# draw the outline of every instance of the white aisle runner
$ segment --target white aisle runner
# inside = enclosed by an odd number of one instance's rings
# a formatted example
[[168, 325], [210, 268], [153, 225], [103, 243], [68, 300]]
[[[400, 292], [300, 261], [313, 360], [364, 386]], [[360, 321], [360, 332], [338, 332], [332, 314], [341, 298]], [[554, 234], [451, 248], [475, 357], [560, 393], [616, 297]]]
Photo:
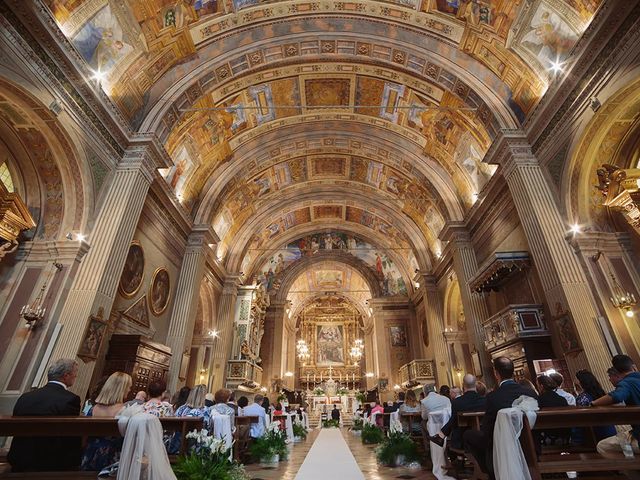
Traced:
[[294, 480], [364, 480], [364, 476], [357, 464], [339, 429], [335, 428], [322, 428], [319, 434], [307, 455]]

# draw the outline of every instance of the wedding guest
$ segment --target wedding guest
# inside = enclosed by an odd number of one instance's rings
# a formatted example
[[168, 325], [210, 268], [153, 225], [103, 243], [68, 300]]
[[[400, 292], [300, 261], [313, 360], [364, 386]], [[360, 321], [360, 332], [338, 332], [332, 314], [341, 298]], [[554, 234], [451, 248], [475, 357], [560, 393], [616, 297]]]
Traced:
[[205, 407], [206, 385], [201, 384], [195, 386], [190, 392], [185, 404], [178, 408], [175, 412], [175, 417], [184, 417], [188, 416], [193, 417], [203, 417], [203, 427], [208, 430], [210, 427], [210, 408]]
[[258, 416], [260, 420], [256, 423], [252, 423], [250, 429], [250, 436], [253, 438], [258, 438], [264, 435], [267, 424], [266, 416], [267, 414], [263, 404], [264, 397], [260, 394], [256, 394], [254, 397], [254, 403], [243, 408], [243, 416]]
[[526, 378], [521, 378], [523, 379], [518, 380], [518, 384], [524, 387], [529, 389], [537, 395], [539, 393], [538, 392], [535, 386], [530, 380]]
[[493, 433], [498, 411], [503, 408], [509, 408], [517, 398], [523, 395], [537, 398], [537, 395], [528, 388], [523, 387], [513, 380], [514, 368], [513, 362], [509, 358], [503, 357], [497, 357], [493, 362], [494, 374], [498, 383], [498, 387], [486, 396], [486, 408], [480, 430], [467, 430], [463, 435], [463, 440], [466, 450], [471, 452], [477, 460], [480, 467], [485, 473], [493, 472]]
[[[13, 410], [13, 416], [78, 416], [80, 412], [80, 397], [67, 390], [75, 383], [79, 367], [74, 359], [57, 359], [47, 371], [48, 383], [41, 388], [22, 394], [18, 399]], [[14, 437], [8, 455], [8, 461], [11, 465], [13, 472], [44, 471], [60, 471], [77, 469], [80, 463], [81, 451], [81, 439], [74, 437], [42, 437], [38, 438], [22, 436]]]
[[140, 405], [144, 404], [147, 400], [147, 395], [145, 391], [139, 391], [133, 399], [125, 403], [125, 407], [128, 407], [134, 405]]
[[332, 420], [340, 420], [340, 410], [338, 410], [336, 404], [334, 404], [331, 412], [331, 416]]
[[[595, 376], [589, 370], [581, 370], [576, 373], [576, 377], [582, 391], [576, 398], [576, 403], [578, 407], [589, 407], [593, 401], [606, 395], [606, 393]], [[607, 426], [596, 426], [592, 428], [597, 441], [599, 441], [605, 438], [616, 435], [616, 428], [612, 425]], [[572, 442], [576, 444], [583, 444], [586, 439], [584, 429], [580, 428], [575, 428], [572, 433]]]
[[219, 389], [214, 396], [214, 404], [211, 408], [215, 411], [222, 415], [228, 415], [230, 418], [232, 427], [235, 423], [235, 413], [233, 409], [227, 403], [229, 398], [231, 394], [231, 391], [227, 389]]
[[261, 404], [267, 415], [269, 415], [271, 411], [271, 405], [269, 400], [268, 397], [265, 396], [263, 399]]
[[463, 384], [464, 394], [454, 399], [451, 404], [451, 416], [448, 422], [444, 425], [439, 433], [431, 437], [430, 440], [440, 446], [444, 446], [444, 439], [451, 434], [450, 446], [454, 448], [461, 449], [463, 446], [463, 435], [467, 428], [458, 427], [458, 413], [463, 412], [471, 412], [484, 411], [486, 406], [486, 399], [477, 393], [477, 380], [475, 376], [471, 374], [466, 374], [463, 378]]
[[244, 410], [248, 405], [249, 404], [248, 399], [246, 396], [240, 396], [237, 403], [238, 407], [238, 416], [243, 416], [244, 414]]
[[549, 377], [556, 383], [557, 387], [555, 391], [559, 395], [564, 398], [569, 406], [576, 406], [576, 397], [570, 393], [566, 391], [561, 388], [564, 382], [564, 378], [559, 372], [549, 373]]
[[370, 403], [366, 403], [364, 406], [363, 414], [364, 418], [369, 418], [371, 414], [372, 408]]
[[615, 368], [611, 367], [607, 370], [607, 374], [611, 383], [616, 388], [618, 384], [623, 377]]
[[421, 402], [425, 397], [425, 396], [424, 392], [421, 391], [419, 395], [419, 401]]
[[208, 392], [205, 396], [205, 406], [208, 407], [212, 407], [215, 403], [215, 398], [213, 394], [209, 393]]
[[478, 381], [476, 385], [476, 390], [478, 394], [482, 397], [485, 397], [487, 394], [487, 387], [483, 382], [479, 381]]
[[405, 392], [402, 391], [398, 393], [398, 398], [394, 405], [396, 408], [397, 411], [405, 402], [406, 396]]
[[[635, 367], [632, 359], [626, 355], [617, 355], [612, 358], [612, 366], [621, 378], [617, 382], [615, 390], [600, 398], [595, 400], [591, 404], [594, 406], [606, 406], [623, 402], [627, 406], [640, 406], [640, 372], [635, 371]], [[597, 451], [603, 456], [609, 458], [620, 458], [623, 456], [622, 451], [622, 446], [616, 435], [601, 440], [597, 445]], [[635, 455], [640, 455], [639, 441], [640, 439], [640, 425], [631, 425], [631, 434], [628, 441]]]
[[[539, 389], [538, 406], [541, 408], [568, 407], [567, 400], [561, 396], [556, 392], [557, 386], [557, 382], [549, 376], [545, 375], [541, 375], [537, 377], [537, 382]], [[538, 430], [534, 430], [534, 437], [537, 441], [537, 445], [546, 444], [552, 444], [559, 440], [566, 444], [571, 433], [569, 429], [551, 429], [542, 431]]]
[[427, 451], [429, 447], [429, 439], [428, 424], [429, 414], [432, 412], [445, 409], [449, 409], [451, 406], [451, 402], [448, 395], [449, 391], [448, 387], [444, 391], [441, 387], [440, 391], [448, 394], [446, 396], [436, 392], [435, 384], [424, 384], [423, 390], [425, 397], [421, 402], [421, 412], [422, 420], [421, 425], [424, 447]]
[[143, 404], [142, 411], [159, 417], [169, 417], [174, 415], [173, 405], [163, 399], [163, 394], [166, 389], [166, 384], [164, 380], [154, 380], [149, 383], [148, 388], [149, 400]]
[[226, 402], [228, 406], [234, 410], [234, 414], [237, 415], [238, 413], [238, 406], [235, 399], [235, 394], [233, 391], [229, 391], [231, 392], [229, 398]]
[[451, 401], [461, 396], [463, 391], [462, 390], [460, 387], [455, 386], [451, 388], [449, 397]]
[[406, 433], [421, 433], [421, 427], [420, 422], [415, 419], [411, 422], [411, 432], [409, 432], [409, 421], [403, 418], [403, 414], [412, 414], [421, 412], [421, 406], [417, 399], [414, 390], [409, 390], [405, 396], [405, 400], [399, 408], [400, 416], [403, 427], [403, 431]]
[[450, 388], [448, 385], [442, 385], [439, 390], [439, 394], [448, 398], [450, 398], [451, 389]]
[[185, 404], [189, 396], [191, 390], [190, 387], [184, 386], [176, 393], [172, 402], [174, 411], [176, 411]]
[[273, 412], [273, 415], [283, 415], [283, 408], [281, 403], [279, 402], [275, 404]]
[[96, 383], [93, 389], [89, 394], [86, 400], [82, 410], [82, 415], [86, 416], [90, 410], [93, 405], [95, 405], [95, 400], [99, 394], [102, 388], [109, 377], [108, 375], [105, 375]]
[[[124, 401], [132, 386], [132, 378], [124, 372], [114, 372], [109, 377], [97, 398], [96, 403], [87, 415], [95, 417], [114, 418], [125, 408]], [[90, 437], [82, 457], [81, 470], [94, 471], [100, 471], [105, 467], [116, 462], [122, 445], [122, 437]]]
[[170, 402], [171, 398], [171, 395], [169, 391], [167, 390], [166, 390], [162, 393], [161, 399], [163, 402], [172, 403]]

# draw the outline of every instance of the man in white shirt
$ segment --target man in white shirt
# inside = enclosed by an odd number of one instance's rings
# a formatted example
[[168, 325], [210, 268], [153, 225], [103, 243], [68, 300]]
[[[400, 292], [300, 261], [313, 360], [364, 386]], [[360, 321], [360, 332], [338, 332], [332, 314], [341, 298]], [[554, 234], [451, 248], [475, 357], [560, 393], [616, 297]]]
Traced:
[[266, 413], [261, 404], [264, 398], [263, 395], [256, 394], [254, 398], [254, 403], [242, 409], [242, 416], [258, 416], [259, 420], [258, 423], [251, 423], [250, 432], [250, 437], [255, 438], [263, 437], [267, 425], [266, 420]]
[[554, 381], [558, 387], [555, 391], [557, 394], [566, 399], [568, 406], [576, 406], [576, 400], [575, 396], [570, 393], [565, 391], [561, 388], [564, 380], [563, 376], [559, 373], [555, 372], [556, 373], [550, 373], [549, 375]]
[[423, 420], [421, 425], [422, 427], [423, 440], [426, 451], [429, 447], [429, 434], [427, 426], [429, 415], [429, 413], [445, 409], [451, 409], [451, 402], [448, 397], [441, 395], [436, 392], [435, 384], [427, 384], [422, 388], [426, 398], [421, 400], [421, 415]]

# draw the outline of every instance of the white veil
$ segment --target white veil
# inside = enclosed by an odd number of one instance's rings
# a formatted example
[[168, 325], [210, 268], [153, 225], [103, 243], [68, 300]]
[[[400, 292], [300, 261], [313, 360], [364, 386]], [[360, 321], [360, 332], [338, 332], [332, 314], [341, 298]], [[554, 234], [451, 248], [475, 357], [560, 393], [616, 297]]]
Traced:
[[132, 416], [127, 416], [125, 411], [125, 415], [118, 416], [118, 425], [121, 433], [124, 437], [124, 443], [120, 457], [117, 480], [177, 480], [170, 465], [163, 441], [163, 431], [160, 421], [156, 416], [145, 413], [136, 413]]

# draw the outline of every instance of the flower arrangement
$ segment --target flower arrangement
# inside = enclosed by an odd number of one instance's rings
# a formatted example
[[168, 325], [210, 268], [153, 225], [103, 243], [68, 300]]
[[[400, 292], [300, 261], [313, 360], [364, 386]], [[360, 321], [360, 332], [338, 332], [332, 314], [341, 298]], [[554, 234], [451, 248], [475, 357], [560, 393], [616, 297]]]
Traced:
[[336, 390], [338, 391], [336, 392], [338, 396], [348, 395], [349, 391], [347, 388], [342, 387]]
[[376, 426], [368, 423], [364, 423], [361, 436], [363, 444], [378, 444], [384, 440], [384, 434], [382, 430]]
[[282, 392], [281, 394], [279, 394], [276, 401], [278, 402], [282, 402], [288, 399], [287, 398]]
[[293, 424], [293, 431], [294, 437], [297, 437], [305, 440], [308, 434], [308, 431], [300, 420], [296, 418], [295, 422]]
[[339, 420], [329, 419], [322, 421], [322, 427], [325, 428], [339, 428], [340, 424]]
[[363, 392], [358, 391], [355, 395], [356, 400], [360, 403], [362, 404], [366, 402], [367, 398], [366, 394]]
[[364, 420], [360, 417], [355, 417], [353, 420], [353, 424], [351, 428], [352, 431], [362, 431], [364, 426]]
[[186, 436], [191, 446], [189, 453], [184, 456], [180, 456], [173, 468], [177, 480], [248, 480], [248, 477], [242, 465], [229, 459], [229, 451], [223, 439], [219, 439], [210, 435], [205, 429], [189, 432]]
[[286, 459], [288, 453], [286, 443], [286, 433], [280, 427], [280, 421], [277, 420], [272, 422], [266, 430], [264, 435], [254, 440], [250, 447], [251, 456], [255, 459], [267, 463], [274, 463], [282, 459]]
[[318, 387], [313, 390], [313, 395], [316, 396], [323, 396], [325, 395], [325, 391], [321, 388]]
[[376, 451], [376, 455], [379, 462], [385, 465], [392, 466], [397, 466], [416, 461], [420, 458], [417, 445], [409, 436], [399, 431], [394, 433], [389, 433], [387, 437], [382, 442]]

